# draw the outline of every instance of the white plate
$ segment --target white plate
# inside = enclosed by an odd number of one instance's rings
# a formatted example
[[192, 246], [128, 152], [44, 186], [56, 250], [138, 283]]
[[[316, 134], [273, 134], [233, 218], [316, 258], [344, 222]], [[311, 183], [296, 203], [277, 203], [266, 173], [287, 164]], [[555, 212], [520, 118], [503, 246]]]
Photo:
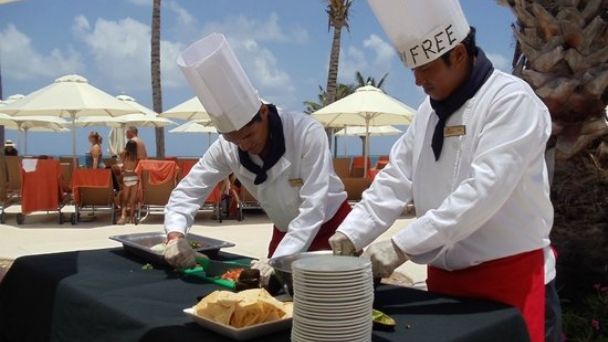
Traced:
[[231, 326], [221, 324], [216, 322], [196, 315], [191, 307], [183, 310], [184, 313], [192, 318], [192, 320], [201, 326], [224, 336], [240, 341], [245, 341], [257, 337], [271, 334], [277, 332], [290, 329], [292, 325], [292, 317], [242, 328], [235, 328]]
[[[328, 322], [339, 322], [342, 324], [349, 323], [354, 320], [359, 319], [363, 317], [368, 317], [368, 315], [364, 315], [360, 312], [352, 313], [345, 313], [343, 314], [339, 313], [335, 313], [332, 315], [328, 315], [312, 313], [306, 313], [298, 312], [296, 316], [299, 318], [305, 318], [313, 320]], [[372, 319], [371, 315], [369, 315], [370, 322]], [[362, 322], [365, 323], [365, 321]]]
[[373, 279], [370, 275], [369, 277], [363, 277], [348, 279], [323, 279], [313, 280], [305, 278], [299, 278], [297, 277], [293, 279], [294, 283], [298, 283], [307, 285], [311, 286], [328, 287], [340, 287], [361, 286], [373, 283]]
[[320, 299], [310, 298], [309, 297], [305, 298], [299, 297], [296, 293], [294, 303], [294, 305], [298, 305], [304, 307], [313, 309], [318, 308], [328, 309], [329, 308], [344, 308], [357, 307], [361, 305], [366, 305], [373, 302], [374, 297], [371, 295], [368, 297], [362, 298], [358, 297], [353, 299], [349, 298], [340, 299], [339, 301], [335, 300]]
[[316, 340], [327, 341], [354, 341], [362, 338], [367, 336], [371, 336], [372, 332], [372, 326], [370, 326], [360, 330], [347, 332], [333, 332], [329, 330], [325, 331], [320, 331], [316, 329], [312, 329], [300, 326], [294, 326], [294, 329], [292, 329], [292, 337], [295, 333], [295, 335], [302, 339], [306, 341]]
[[371, 315], [371, 307], [370, 310], [364, 310], [364, 312], [360, 312], [358, 316], [348, 317], [336, 317], [335, 319], [331, 319], [311, 318], [303, 316], [298, 313], [294, 312], [294, 321], [297, 321], [297, 324], [303, 324], [308, 326], [312, 326], [322, 328], [343, 328], [342, 331], [348, 327], [354, 330], [358, 328], [359, 325], [363, 325], [367, 323], [371, 324], [373, 319]]
[[294, 287], [293, 292], [296, 293], [303, 293], [311, 295], [319, 295], [322, 297], [328, 297], [332, 295], [338, 296], [361, 297], [367, 295], [373, 291], [373, 289], [371, 286], [368, 288], [346, 289], [322, 289], [318, 288], [298, 287]]
[[319, 257], [309, 258], [305, 258], [297, 260], [291, 265], [294, 272], [301, 271], [305, 273], [324, 273], [328, 272], [342, 274], [346, 273], [359, 272], [366, 269], [371, 268], [371, 262], [367, 259], [356, 257], [325, 255]]

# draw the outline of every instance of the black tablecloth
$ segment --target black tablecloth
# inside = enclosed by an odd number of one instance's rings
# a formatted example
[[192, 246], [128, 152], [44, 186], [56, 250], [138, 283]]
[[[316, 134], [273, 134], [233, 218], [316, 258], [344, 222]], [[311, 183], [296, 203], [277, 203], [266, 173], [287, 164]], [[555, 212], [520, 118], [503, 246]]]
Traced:
[[[169, 269], [157, 267], [152, 270], [142, 270], [144, 261], [128, 254], [121, 249], [74, 252], [22, 257], [16, 260], [0, 286], [0, 341], [208, 341], [225, 341], [226, 338], [198, 326], [182, 313], [182, 309], [196, 304], [196, 298], [218, 288], [201, 280], [181, 277]], [[493, 303], [463, 299], [448, 298], [421, 291], [381, 285], [377, 290], [375, 307], [394, 317], [398, 323], [395, 332], [374, 332], [373, 341], [527, 341], [527, 332], [523, 321], [517, 310]], [[259, 341], [289, 341], [289, 331], [257, 339]], [[223, 259], [233, 259], [239, 256], [220, 254]]]

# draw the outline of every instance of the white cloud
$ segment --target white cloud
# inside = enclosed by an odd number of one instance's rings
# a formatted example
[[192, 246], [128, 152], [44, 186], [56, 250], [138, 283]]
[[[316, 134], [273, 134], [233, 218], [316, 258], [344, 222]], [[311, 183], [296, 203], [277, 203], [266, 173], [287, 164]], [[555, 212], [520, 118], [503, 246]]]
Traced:
[[[73, 28], [75, 35], [86, 44], [95, 62], [95, 66], [100, 73], [100, 77], [118, 89], [125, 90], [137, 90], [149, 88], [150, 84], [150, 26], [128, 17], [118, 21], [113, 21], [100, 18], [91, 26], [85, 16], [80, 15], [75, 18]], [[184, 82], [175, 62], [182, 45], [178, 43], [161, 40], [161, 71], [163, 87], [183, 86]]]
[[351, 83], [355, 82], [355, 75], [357, 71], [361, 72], [364, 77], [373, 77], [377, 80], [386, 73], [392, 71], [392, 61], [396, 59], [395, 52], [391, 45], [376, 35], [372, 34], [362, 42], [361, 45], [354, 44], [349, 46], [342, 51], [340, 56], [339, 77], [340, 82], [347, 83]]
[[356, 72], [360, 72], [365, 73], [365, 70], [369, 69], [369, 62], [368, 62], [364, 52], [360, 49], [353, 45], [351, 45], [345, 50], [347, 51], [342, 50], [340, 54], [340, 58], [338, 74], [338, 78], [339, 82], [344, 83], [353, 83], [355, 80], [355, 76]]
[[[178, 18], [178, 24], [186, 26], [191, 25], [195, 22], [195, 20], [193, 16], [185, 9], [179, 5], [176, 1], [169, 1], [165, 3], [168, 9], [176, 14]], [[142, 1], [140, 0], [135, 0], [138, 1]]]
[[2, 65], [4, 76], [10, 78], [17, 80], [26, 80], [35, 79], [39, 77], [57, 77], [66, 74], [79, 72], [83, 69], [83, 65], [80, 54], [76, 52], [73, 48], [69, 46], [61, 50], [56, 48], [48, 52], [37, 51], [33, 46], [31, 40], [27, 35], [20, 31], [13, 25], [9, 24], [4, 30], [0, 31], [0, 54], [2, 57]]
[[374, 63], [378, 65], [385, 65], [391, 62], [396, 56], [395, 52], [392, 46], [388, 43], [376, 35], [372, 33], [368, 38], [363, 41], [363, 46], [367, 48], [375, 53]]
[[210, 22], [205, 25], [203, 31], [207, 33], [214, 32], [221, 32], [232, 38], [241, 40], [250, 39], [261, 42], [292, 43], [296, 43], [300, 44], [305, 43], [309, 40], [309, 36], [308, 31], [299, 26], [295, 26], [289, 29], [280, 26], [278, 14], [273, 12], [268, 17], [261, 20], [254, 19], [244, 15], [233, 16], [224, 18], [222, 22]]
[[487, 56], [494, 66], [496, 68], [500, 70], [509, 72], [511, 68], [511, 63], [510, 59], [498, 53], [487, 53]]
[[135, 5], [140, 6], [151, 6], [152, 4], [152, 0], [129, 0], [129, 2]]
[[271, 13], [266, 19], [262, 20], [253, 19], [243, 15], [225, 18], [221, 21], [207, 23], [202, 30], [204, 35], [214, 32], [221, 32], [225, 35], [243, 67], [251, 78], [253, 84], [260, 90], [260, 95], [271, 100], [279, 99], [284, 103], [295, 102], [295, 86], [290, 76], [283, 68], [272, 51], [265, 45], [271, 43], [291, 44], [298, 43], [305, 43], [308, 39], [308, 32], [300, 27], [289, 30], [281, 27], [279, 17], [276, 13]]

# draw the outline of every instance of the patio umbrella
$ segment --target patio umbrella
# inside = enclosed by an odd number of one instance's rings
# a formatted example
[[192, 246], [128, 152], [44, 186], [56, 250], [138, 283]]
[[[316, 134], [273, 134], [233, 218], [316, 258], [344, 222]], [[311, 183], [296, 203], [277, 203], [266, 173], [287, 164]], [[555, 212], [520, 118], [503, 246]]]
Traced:
[[[336, 136], [358, 136], [362, 138], [363, 146], [363, 151], [365, 148], [366, 135], [369, 134], [369, 136], [384, 136], [397, 135], [403, 132], [402, 131], [390, 125], [384, 126], [370, 126], [366, 131], [366, 127], [360, 126], [347, 126], [340, 130], [335, 133]], [[346, 151], [346, 145], [345, 148], [345, 154], [347, 154]]]
[[132, 113], [134, 112], [133, 108], [121, 101], [93, 86], [83, 77], [78, 75], [68, 75], [56, 79], [54, 83], [32, 93], [21, 99], [3, 107], [2, 111], [7, 114], [15, 116], [42, 115], [49, 115], [67, 118], [71, 121], [72, 131], [72, 155], [76, 160], [76, 119], [85, 116], [105, 116], [109, 117]]
[[206, 110], [200, 102], [197, 96], [190, 99], [160, 114], [161, 117], [179, 119], [187, 121], [196, 120], [211, 120]]
[[371, 136], [384, 136], [397, 135], [403, 132], [402, 131], [390, 125], [384, 126], [372, 126], [368, 128], [366, 133], [366, 127], [360, 126], [354, 126], [350, 127], [348, 126], [342, 129], [335, 133], [336, 135], [341, 136], [366, 136], [367, 133]]
[[27, 135], [29, 131], [44, 132], [66, 132], [70, 130], [65, 127], [68, 123], [68, 122], [62, 118], [50, 116], [29, 116], [13, 117], [3, 113], [0, 113], [0, 125], [6, 126], [5, 128], [18, 131], [23, 132], [24, 144], [24, 154], [27, 154], [28, 146], [28, 140]]
[[136, 102], [134, 98], [127, 95], [123, 94], [116, 96], [117, 99], [122, 101], [133, 108], [138, 113], [124, 115], [116, 118], [123, 122], [125, 126], [150, 127], [162, 127], [175, 124], [174, 122], [166, 118], [160, 116], [152, 110]]
[[[357, 89], [354, 93], [314, 112], [312, 116], [328, 127], [362, 126], [366, 127], [366, 139], [364, 151], [364, 156], [366, 159], [369, 153], [368, 139], [370, 126], [379, 126], [400, 124], [405, 125], [410, 123], [413, 116], [417, 111], [386, 94], [381, 90], [370, 85], [366, 85]], [[367, 174], [367, 163], [364, 163], [364, 175]]]
[[217, 134], [217, 130], [210, 121], [202, 120], [196, 120], [187, 122], [177, 127], [170, 130], [169, 133], [208, 133], [208, 145], [211, 146], [211, 134], [213, 133]]

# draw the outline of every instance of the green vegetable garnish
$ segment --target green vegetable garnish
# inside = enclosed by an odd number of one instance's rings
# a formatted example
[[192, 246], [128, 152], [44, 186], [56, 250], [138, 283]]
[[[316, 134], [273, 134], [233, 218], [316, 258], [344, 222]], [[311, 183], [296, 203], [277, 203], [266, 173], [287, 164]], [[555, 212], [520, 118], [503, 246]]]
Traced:
[[142, 270], [152, 270], [154, 269], [153, 265], [149, 264], [151, 263], [146, 263], [146, 264], [142, 266]]
[[389, 316], [378, 310], [373, 309], [372, 313], [373, 325], [374, 323], [374, 328], [379, 329], [393, 329], [396, 325], [396, 323], [394, 319]]
[[189, 241], [191, 248], [196, 249], [200, 248], [200, 243], [196, 241], [192, 240], [189, 240]]

